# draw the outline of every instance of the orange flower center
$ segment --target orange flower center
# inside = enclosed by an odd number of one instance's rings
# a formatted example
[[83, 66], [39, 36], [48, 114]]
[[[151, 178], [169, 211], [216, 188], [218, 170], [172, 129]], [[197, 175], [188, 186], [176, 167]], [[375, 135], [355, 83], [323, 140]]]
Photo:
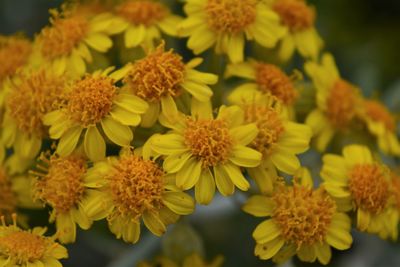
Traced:
[[208, 0], [205, 9], [207, 16], [209, 26], [215, 31], [219, 33], [236, 34], [244, 31], [246, 27], [255, 22], [256, 16], [256, 10], [257, 0]]
[[270, 93], [278, 98], [283, 103], [287, 105], [292, 105], [298, 96], [298, 94], [295, 89], [291, 80], [281, 69], [274, 65], [270, 64], [257, 63], [255, 68], [256, 72], [256, 81], [261, 91], [265, 93], [269, 92]]
[[0, 168], [0, 213], [1, 215], [5, 215], [7, 216], [12, 214], [16, 209], [17, 201], [16, 196], [12, 189], [12, 186], [10, 180], [5, 171], [4, 168]]
[[271, 154], [276, 146], [277, 142], [285, 130], [279, 113], [273, 107], [267, 106], [261, 106], [254, 104], [244, 106], [245, 116], [245, 121], [248, 123], [256, 123], [259, 132], [256, 138], [252, 141], [251, 146], [265, 156], [267, 156]]
[[358, 208], [364, 209], [374, 214], [380, 213], [386, 206], [389, 195], [389, 183], [385, 178], [385, 174], [380, 166], [376, 164], [360, 164], [354, 166], [349, 175], [350, 178], [349, 183], [349, 187], [354, 201]]
[[137, 1], [133, 0], [134, 1], [126, 1], [120, 5], [116, 9], [116, 13], [135, 25], [144, 24], [142, 25], [150, 26], [155, 24], [163, 19], [167, 16], [169, 12], [167, 8], [163, 4], [152, 1], [146, 0], [141, 0]]
[[43, 155], [41, 155], [40, 159], [44, 165], [38, 164], [38, 169], [48, 169], [46, 174], [33, 173], [41, 177], [35, 182], [36, 196], [37, 197], [54, 208], [56, 212], [62, 213], [69, 212], [71, 208], [76, 207], [83, 195], [84, 191], [84, 186], [82, 180], [87, 169], [86, 162], [82, 157], [75, 155], [71, 155], [67, 157], [63, 157], [51, 156], [49, 160]]
[[330, 121], [335, 127], [339, 128], [343, 128], [347, 127], [355, 115], [356, 98], [356, 94], [353, 85], [339, 78], [334, 84], [333, 88], [331, 88], [330, 92], [326, 101], [327, 109], [327, 115]]
[[292, 32], [301, 31], [309, 28], [313, 26], [315, 21], [315, 10], [308, 6], [305, 1], [299, 0], [277, 0], [273, 5], [273, 10], [278, 13], [281, 19], [283, 24], [289, 27]]
[[41, 40], [41, 52], [43, 56], [47, 59], [53, 59], [62, 56], [69, 55], [72, 51], [82, 40], [86, 36], [89, 27], [88, 22], [86, 18], [82, 16], [71, 16], [73, 17], [63, 18], [57, 17], [51, 20], [53, 26], [49, 26], [43, 29], [40, 36]]
[[121, 158], [113, 167], [112, 173], [106, 178], [109, 182], [111, 193], [118, 212], [124, 215], [130, 215], [136, 218], [140, 217], [144, 212], [149, 211], [158, 210], [163, 206], [162, 201], [162, 194], [164, 191], [164, 172], [156, 163], [150, 160], [146, 160], [138, 156], [132, 154], [128, 154], [121, 157]]
[[0, 36], [0, 83], [7, 77], [11, 76], [22, 66], [27, 63], [30, 54], [32, 49], [31, 43], [27, 40], [23, 38], [13, 37], [6, 37]]
[[213, 120], [202, 119], [196, 120], [192, 118], [187, 118], [186, 123], [186, 127], [184, 134], [185, 143], [191, 150], [192, 154], [202, 161], [203, 168], [205, 168], [219, 164], [227, 161], [231, 152], [233, 145], [233, 141], [229, 133], [227, 122], [221, 119], [211, 119]]
[[295, 245], [299, 248], [303, 245], [312, 245], [323, 241], [331, 222], [332, 217], [336, 209], [336, 204], [323, 189], [313, 190], [297, 185], [291, 187], [282, 187], [271, 197], [276, 204], [272, 217], [279, 227], [283, 238], [288, 242]]
[[43, 70], [39, 70], [28, 75], [20, 75], [21, 80], [20, 83], [15, 83], [13, 89], [10, 93], [7, 99], [7, 105], [11, 116], [16, 123], [19, 130], [29, 135], [35, 135], [40, 138], [44, 137], [47, 132], [46, 127], [42, 124], [42, 119], [45, 114], [58, 108], [62, 103], [64, 99], [64, 93], [65, 79], [54, 75]]
[[87, 75], [84, 78], [78, 81], [73, 85], [68, 97], [68, 102], [66, 106], [66, 112], [70, 119], [86, 127], [100, 122], [111, 110], [114, 98], [117, 93], [117, 88], [114, 84], [114, 82], [110, 77]]
[[124, 81], [136, 95], [148, 101], [155, 102], [160, 101], [160, 98], [167, 95], [176, 96], [180, 94], [181, 89], [180, 84], [184, 81], [185, 71], [185, 65], [182, 60], [182, 57], [171, 50], [164, 52], [164, 46], [162, 43], [155, 51], [135, 63], [130, 71], [124, 79]]
[[5, 235], [5, 236], [0, 237], [0, 253], [1, 255], [16, 261], [16, 266], [24, 266], [29, 262], [34, 262], [42, 259], [45, 253], [47, 245], [45, 238], [26, 231], [19, 231], [17, 230]]
[[364, 104], [368, 118], [369, 117], [374, 121], [381, 122], [385, 125], [386, 129], [392, 132], [394, 132], [396, 128], [396, 122], [394, 116], [392, 116], [388, 109], [383, 105], [380, 102], [371, 100], [366, 100], [365, 99]]

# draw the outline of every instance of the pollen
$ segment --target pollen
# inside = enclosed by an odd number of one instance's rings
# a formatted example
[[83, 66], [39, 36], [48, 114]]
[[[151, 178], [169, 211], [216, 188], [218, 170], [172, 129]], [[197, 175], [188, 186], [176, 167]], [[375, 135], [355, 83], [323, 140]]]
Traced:
[[38, 166], [39, 170], [48, 170], [45, 174], [36, 173], [39, 177], [35, 184], [35, 196], [54, 208], [56, 212], [63, 213], [68, 212], [71, 208], [75, 207], [82, 197], [84, 192], [83, 177], [87, 169], [85, 158], [73, 154], [66, 157], [60, 157], [53, 155], [48, 159], [43, 153], [40, 157], [41, 162]]
[[156, 102], [160, 101], [160, 98], [167, 95], [174, 97], [180, 94], [181, 90], [180, 84], [184, 81], [185, 71], [185, 65], [182, 60], [181, 56], [171, 50], [164, 52], [164, 44], [160, 44], [155, 51], [135, 63], [130, 71], [124, 79], [124, 81], [136, 95], [150, 102]]
[[226, 121], [222, 119], [214, 119], [210, 120], [204, 119], [200, 119], [196, 120], [191, 118], [187, 118], [186, 123], [186, 128], [183, 135], [184, 135], [185, 144], [191, 149], [192, 154], [202, 161], [203, 168], [214, 166], [223, 163], [227, 161], [231, 152], [233, 145], [232, 137], [230, 136], [228, 126]]
[[116, 9], [116, 13], [130, 22], [136, 25], [142, 24], [147, 26], [151, 26], [155, 24], [163, 19], [168, 15], [169, 11], [165, 6], [160, 3], [148, 0], [140, 0], [138, 1], [132, 0], [130, 1], [126, 1], [119, 5]]
[[43, 258], [47, 247], [48, 243], [45, 238], [29, 232], [18, 230], [14, 230], [9, 233], [0, 237], [0, 253], [3, 257], [10, 258], [16, 261], [17, 266], [25, 266], [25, 263], [30, 262], [35, 262]]
[[350, 122], [355, 116], [356, 96], [353, 85], [339, 78], [334, 84], [333, 88], [331, 88], [330, 92], [326, 101], [327, 111], [327, 115], [331, 123], [336, 127], [340, 129], [347, 127]]
[[209, 26], [218, 33], [236, 34], [244, 31], [246, 27], [250, 25], [255, 22], [256, 16], [256, 10], [257, 0], [208, 0], [205, 8], [207, 16]]
[[20, 74], [21, 82], [15, 84], [6, 101], [6, 102], [10, 115], [14, 120], [19, 130], [29, 135], [35, 135], [41, 138], [45, 136], [47, 132], [46, 127], [42, 124], [42, 119], [45, 114], [59, 107], [63, 101], [65, 81], [63, 77], [59, 77], [47, 72], [44, 69], [27, 74]]
[[292, 32], [301, 31], [309, 28], [313, 26], [316, 18], [315, 10], [309, 7], [304, 1], [300, 0], [277, 0], [273, 5], [273, 10], [278, 13], [281, 18], [283, 24], [289, 27]]
[[354, 166], [350, 172], [349, 188], [356, 205], [360, 208], [364, 209], [374, 214], [378, 214], [386, 207], [389, 195], [389, 183], [385, 178], [385, 174], [380, 166], [376, 164], [360, 164]]
[[158, 210], [163, 207], [162, 200], [162, 194], [164, 190], [164, 182], [163, 178], [165, 173], [156, 163], [150, 160], [146, 160], [131, 153], [123, 155], [117, 163], [113, 167], [112, 173], [106, 177], [109, 182], [111, 193], [117, 210], [120, 214], [133, 216], [136, 219], [140, 217], [144, 212]]
[[368, 100], [364, 101], [364, 108], [365, 106], [367, 116], [371, 118], [373, 121], [382, 122], [389, 131], [394, 132], [396, 128], [396, 122], [394, 116], [392, 116], [388, 109], [383, 105], [380, 102], [371, 100]]
[[16, 196], [12, 189], [11, 181], [3, 168], [0, 168], [0, 214], [5, 215], [11, 215], [16, 210], [17, 202]]
[[10, 37], [0, 36], [0, 82], [2, 82], [5, 78], [15, 74], [16, 71], [25, 64], [27, 63], [30, 54], [32, 49], [32, 45], [27, 39], [18, 37]]
[[336, 204], [323, 189], [312, 190], [299, 185], [295, 185], [291, 187], [281, 186], [272, 197], [275, 204], [272, 217], [277, 224], [281, 231], [282, 236], [287, 242], [292, 244], [299, 248], [303, 245], [312, 245], [323, 241], [331, 222], [333, 214], [336, 210]]
[[51, 60], [58, 57], [62, 56], [69, 55], [72, 51], [82, 40], [86, 36], [89, 27], [87, 19], [82, 16], [77, 15], [68, 17], [61, 17], [57, 13], [54, 18], [50, 20], [52, 25], [47, 27], [43, 29], [40, 35], [41, 43], [41, 52], [44, 57]]
[[276, 66], [271, 64], [257, 63], [255, 68], [256, 74], [256, 81], [261, 91], [265, 93], [270, 93], [279, 99], [283, 103], [287, 105], [292, 105], [299, 95], [295, 89], [291, 80], [281, 69]]
[[95, 76], [87, 74], [84, 78], [74, 83], [67, 98], [66, 111], [67, 115], [71, 120], [80, 124], [85, 127], [99, 123], [111, 110], [114, 98], [117, 92], [117, 88], [114, 84], [114, 82], [112, 78], [101, 76]]

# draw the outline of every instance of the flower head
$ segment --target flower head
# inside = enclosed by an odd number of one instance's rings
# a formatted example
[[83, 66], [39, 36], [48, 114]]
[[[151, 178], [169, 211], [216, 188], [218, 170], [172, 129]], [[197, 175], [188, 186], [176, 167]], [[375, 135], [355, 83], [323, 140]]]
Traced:
[[284, 27], [279, 24], [279, 17], [266, 5], [260, 1], [252, 0], [212, 0], [202, 1], [190, 0], [186, 2], [184, 9], [188, 17], [179, 26], [178, 33], [183, 36], [189, 36], [188, 47], [193, 50], [195, 54], [201, 53], [214, 45], [217, 53], [222, 53], [227, 54], [231, 62], [236, 63], [243, 61], [243, 57], [245, 44], [245, 39], [253, 40], [265, 47], [274, 47], [276, 43], [285, 33]]

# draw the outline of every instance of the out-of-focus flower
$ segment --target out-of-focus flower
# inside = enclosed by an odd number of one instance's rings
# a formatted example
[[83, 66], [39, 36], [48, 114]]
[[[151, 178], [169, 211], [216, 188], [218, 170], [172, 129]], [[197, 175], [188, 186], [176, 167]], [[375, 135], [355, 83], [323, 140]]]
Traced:
[[147, 103], [138, 97], [127, 92], [123, 92], [115, 84], [126, 74], [127, 68], [123, 68], [114, 72], [110, 73], [114, 68], [110, 67], [103, 71], [97, 71], [92, 74], [87, 74], [81, 79], [75, 81], [67, 88], [66, 103], [58, 109], [49, 113], [44, 116], [44, 124], [50, 126], [49, 131], [50, 137], [54, 139], [60, 139], [57, 148], [56, 153], [62, 156], [66, 156], [72, 153], [79, 143], [81, 135], [84, 133], [84, 138], [83, 143], [85, 152], [91, 161], [95, 161], [103, 159], [106, 154], [106, 145], [103, 137], [98, 128], [101, 125], [103, 131], [107, 138], [119, 146], [128, 146], [133, 138], [133, 133], [129, 126], [136, 126], [140, 124], [141, 118], [141, 114], [145, 113], [148, 107]]
[[110, 158], [106, 161], [102, 161], [95, 164], [89, 171], [90, 172], [91, 186], [97, 189], [91, 191], [91, 196], [85, 205], [85, 209], [92, 218], [99, 219], [107, 217], [110, 230], [115, 234], [117, 238], [122, 238], [126, 242], [136, 243], [139, 239], [140, 235], [140, 221], [142, 220], [148, 229], [156, 236], [161, 236], [166, 230], [166, 226], [176, 221], [180, 215], [187, 215], [193, 212], [194, 208], [194, 200], [187, 194], [183, 192], [175, 186], [175, 175], [169, 175], [155, 162], [147, 158], [143, 158], [139, 152], [134, 153], [132, 150], [125, 149], [118, 158]]
[[58, 260], [69, 257], [66, 248], [55, 242], [54, 238], [42, 236], [46, 232], [46, 228], [37, 227], [26, 231], [21, 229], [16, 226], [16, 216], [14, 216], [14, 225], [6, 225], [3, 216], [2, 219], [2, 224], [0, 227], [0, 264], [4, 267], [12, 267], [17, 266], [32, 267], [39, 266], [58, 267], [62, 266]]
[[393, 155], [400, 155], [400, 146], [396, 131], [396, 121], [395, 117], [381, 102], [374, 100], [363, 100], [363, 111], [361, 117], [365, 122], [367, 126], [369, 131], [377, 138], [377, 143], [380, 149], [385, 153]]
[[398, 240], [398, 228], [400, 217], [400, 177], [397, 172], [397, 171], [392, 170], [391, 173], [391, 182], [392, 188], [391, 186], [392, 193], [395, 199], [393, 208], [390, 213], [390, 217], [389, 221], [392, 227], [389, 231], [386, 231], [382, 237], [385, 238], [390, 237], [394, 240]]
[[336, 132], [349, 130], [354, 119], [361, 109], [361, 96], [358, 88], [341, 78], [338, 71], [333, 57], [329, 54], [324, 54], [322, 58], [321, 64], [314, 62], [307, 62], [304, 67], [307, 73], [311, 78], [317, 91], [316, 94], [317, 108], [312, 111], [307, 117], [306, 122], [312, 128], [316, 143], [316, 148], [320, 151], [324, 151], [334, 136]]
[[233, 195], [235, 186], [244, 191], [249, 189], [250, 185], [243, 175], [240, 167], [255, 167], [260, 164], [261, 154], [248, 146], [259, 133], [254, 123], [244, 124], [244, 111], [237, 106], [221, 106], [216, 118], [214, 118], [210, 102], [199, 102], [192, 98], [191, 116], [180, 115], [180, 119], [170, 122], [165, 118], [160, 117], [160, 122], [173, 131], [163, 135], [157, 135], [150, 139], [150, 145], [153, 150], [161, 155], [165, 155], [164, 168], [168, 173], [176, 173], [176, 185], [185, 191], [195, 186], [195, 196], [198, 203], [209, 204], [213, 198], [216, 187], [223, 196]]
[[264, 95], [253, 99], [253, 101], [243, 102], [241, 106], [244, 111], [246, 123], [256, 123], [258, 130], [258, 136], [250, 143], [250, 147], [262, 153], [263, 157], [260, 165], [256, 167], [245, 168], [249, 174], [257, 183], [262, 193], [271, 193], [274, 181], [277, 177], [277, 169], [288, 174], [294, 174], [300, 167], [300, 162], [296, 155], [304, 152], [309, 148], [309, 144], [312, 134], [310, 127], [306, 125], [297, 123], [290, 121], [283, 111], [280, 103], [275, 97], [268, 95]]
[[204, 260], [199, 254], [195, 253], [193, 253], [185, 258], [182, 263], [182, 264], [177, 263], [167, 257], [161, 256], [156, 258], [152, 263], [148, 262], [141, 262], [136, 266], [139, 267], [221, 267], [223, 263], [223, 257], [221, 256], [216, 257], [213, 261], [209, 263]]
[[331, 258], [331, 246], [342, 251], [351, 247], [352, 237], [350, 233], [351, 223], [350, 219], [345, 213], [339, 212], [334, 200], [329, 196], [323, 188], [313, 189], [312, 179], [305, 173], [305, 178], [300, 181], [295, 180], [293, 185], [277, 184], [276, 188], [270, 197], [258, 195], [250, 197], [246, 204], [242, 207], [244, 211], [258, 217], [271, 217], [258, 225], [253, 233], [253, 237], [256, 241], [255, 254], [261, 259], [267, 260], [272, 258], [276, 263], [282, 263], [297, 254], [300, 260], [307, 262], [314, 262], [316, 259], [323, 264], [328, 264]]
[[391, 186], [390, 173], [387, 167], [372, 158], [371, 153], [367, 147], [359, 145], [348, 145], [343, 150], [343, 156], [331, 154], [327, 154], [323, 156], [323, 166], [321, 172], [321, 176], [324, 181], [324, 186], [328, 193], [336, 199], [340, 209], [345, 211], [356, 210], [357, 226], [359, 230], [382, 235], [384, 233], [391, 236], [393, 235], [392, 221], [393, 217], [391, 215], [394, 199], [391, 193]]
[[155, 51], [151, 52], [144, 58], [132, 64], [123, 80], [126, 88], [128, 90], [145, 101], [149, 104], [149, 109], [142, 117], [142, 127], [150, 127], [155, 123], [159, 116], [160, 110], [163, 115], [172, 119], [177, 115], [177, 109], [175, 101], [182, 93], [187, 92], [200, 101], [209, 101], [213, 93], [207, 84], [214, 84], [218, 81], [218, 76], [210, 73], [205, 73], [193, 69], [202, 62], [202, 58], [196, 58], [186, 64], [183, 61], [181, 56], [171, 50], [164, 52], [164, 42], [155, 49]]
[[199, 54], [215, 45], [215, 52], [227, 54], [231, 62], [236, 63], [243, 61], [245, 45], [245, 40], [254, 40], [261, 45], [269, 48], [274, 47], [279, 39], [283, 37], [286, 32], [285, 26], [280, 25], [279, 16], [274, 12], [265, 4], [260, 1], [254, 0], [187, 0], [184, 9], [188, 17], [178, 26], [178, 34], [182, 36], [190, 36], [187, 45], [195, 54]]
[[182, 18], [171, 13], [168, 7], [159, 1], [149, 0], [127, 0], [118, 5], [115, 9], [115, 13], [122, 18], [125, 24], [124, 35], [124, 41], [127, 48], [135, 47], [140, 45], [147, 50], [154, 48], [154, 41], [161, 38], [161, 32], [165, 33], [172, 36], [177, 36], [177, 25], [181, 22]]

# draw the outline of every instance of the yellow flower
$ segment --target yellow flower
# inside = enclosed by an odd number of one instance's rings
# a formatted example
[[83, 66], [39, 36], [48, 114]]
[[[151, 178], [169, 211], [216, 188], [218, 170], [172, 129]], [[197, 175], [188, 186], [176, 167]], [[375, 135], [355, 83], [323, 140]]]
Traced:
[[306, 122], [313, 129], [313, 133], [316, 139], [316, 148], [320, 151], [324, 151], [337, 131], [344, 131], [348, 130], [357, 114], [360, 112], [361, 100], [359, 89], [341, 78], [339, 74], [333, 57], [329, 54], [323, 54], [321, 65], [315, 62], [306, 62], [305, 69], [307, 73], [311, 78], [317, 91], [316, 96], [317, 108], [312, 111], [307, 117]]
[[55, 242], [54, 238], [42, 236], [46, 232], [46, 228], [37, 227], [26, 231], [21, 229], [16, 226], [16, 216], [14, 216], [14, 224], [7, 226], [4, 221], [4, 217], [2, 217], [2, 224], [0, 227], [0, 265], [4, 267], [12, 267], [16, 266], [33, 267], [37, 266], [56, 267], [62, 266], [58, 259], [68, 258], [68, 253], [66, 248]]
[[378, 145], [380, 149], [384, 152], [388, 154], [396, 155], [400, 155], [400, 146], [398, 138], [397, 139], [396, 128], [397, 128], [395, 116], [391, 114], [389, 110], [380, 102], [375, 100], [363, 100], [363, 111], [361, 117], [365, 122], [367, 126], [370, 133], [376, 136]]
[[233, 195], [235, 186], [244, 191], [249, 189], [250, 185], [243, 175], [240, 167], [255, 167], [260, 164], [261, 154], [248, 146], [259, 133], [255, 124], [244, 124], [244, 112], [237, 106], [221, 106], [217, 118], [212, 117], [211, 102], [199, 102], [192, 98], [191, 116], [180, 115], [181, 119], [171, 122], [161, 116], [160, 123], [171, 129], [171, 132], [163, 135], [157, 135], [150, 139], [150, 146], [155, 152], [165, 156], [163, 167], [169, 173], [176, 173], [176, 185], [183, 190], [195, 187], [195, 196], [198, 203], [209, 204], [213, 198], [216, 187], [223, 196]]
[[382, 238], [386, 239], [386, 238], [390, 236], [394, 241], [397, 240], [398, 236], [398, 228], [400, 217], [400, 176], [396, 172], [392, 170], [391, 173], [391, 187], [392, 193], [394, 197], [394, 205], [390, 212], [389, 212], [391, 217], [390, 221], [392, 227], [389, 227], [389, 231], [385, 231], [380, 233]]
[[33, 186], [33, 193], [36, 199], [40, 200], [45, 205], [52, 207], [49, 222], [56, 222], [57, 234], [58, 239], [63, 243], [71, 243], [75, 241], [76, 237], [76, 223], [83, 229], [87, 230], [91, 226], [92, 222], [83, 208], [83, 204], [90, 197], [90, 190], [87, 188], [91, 181], [87, 170], [88, 166], [85, 158], [78, 154], [74, 154], [64, 157], [60, 157], [56, 155], [50, 155], [41, 154], [35, 171], [30, 172], [35, 178]]
[[[243, 207], [244, 211], [257, 217], [270, 217], [258, 225], [253, 233], [253, 237], [257, 243], [255, 249], [255, 255], [264, 260], [271, 259], [278, 263], [282, 263], [296, 254], [300, 260], [307, 262], [314, 262], [317, 258], [320, 263], [327, 265], [331, 258], [331, 246], [337, 249], [342, 250], [348, 249], [352, 242], [352, 237], [350, 234], [351, 222], [349, 217], [344, 213], [338, 211], [335, 202], [326, 192], [323, 188], [313, 189], [312, 178], [307, 179], [303, 179], [299, 182], [295, 181], [293, 185], [278, 184], [270, 197], [258, 195], [250, 197], [247, 202]], [[306, 173], [305, 176], [310, 175]]]
[[127, 69], [125, 68], [109, 73], [113, 70], [113, 66], [103, 71], [97, 71], [73, 82], [67, 90], [66, 103], [60, 108], [45, 115], [43, 120], [44, 124], [50, 126], [49, 131], [50, 137], [54, 139], [59, 139], [56, 153], [62, 156], [66, 156], [72, 153], [79, 143], [81, 135], [84, 135], [83, 143], [85, 152], [89, 159], [93, 161], [101, 160], [105, 157], [106, 145], [103, 137], [98, 128], [100, 124], [106, 137], [114, 143], [120, 146], [128, 146], [133, 138], [133, 133], [129, 126], [137, 126], [141, 120], [140, 114], [144, 114], [148, 107], [146, 102], [134, 95], [122, 91], [115, 85], [125, 74]]
[[279, 57], [284, 61], [286, 61], [291, 58], [296, 49], [303, 57], [316, 60], [323, 45], [323, 42], [318, 33], [315, 27], [315, 18], [316, 16], [314, 8], [308, 5], [305, 0], [265, 0], [265, 2], [269, 2], [270, 7], [279, 15], [281, 23], [287, 29], [286, 34], [281, 40], [278, 52]]
[[253, 123], [257, 125], [258, 130], [258, 134], [249, 146], [263, 154], [260, 166], [246, 168], [247, 172], [256, 182], [262, 193], [271, 193], [274, 181], [277, 177], [277, 170], [281, 171], [288, 174], [294, 174], [300, 167], [300, 162], [296, 155], [304, 152], [309, 148], [309, 144], [312, 134], [310, 127], [306, 125], [297, 123], [290, 121], [284, 112], [279, 101], [275, 97], [268, 95], [264, 95], [254, 99], [250, 102], [244, 102], [241, 106], [244, 111], [244, 121], [247, 123]]
[[207, 263], [199, 254], [195, 253], [192, 254], [184, 258], [184, 259], [181, 265], [172, 260], [167, 257], [163, 256], [157, 257], [153, 263], [145, 262], [141, 262], [136, 266], [139, 267], [218, 267], [222, 266], [223, 261], [223, 257], [219, 256], [214, 259], [211, 263]]
[[149, 109], [142, 118], [142, 127], [150, 127], [155, 123], [159, 116], [160, 112], [166, 116], [172, 119], [177, 115], [177, 108], [175, 102], [182, 93], [187, 92], [200, 101], [208, 101], [213, 93], [207, 84], [214, 84], [218, 81], [218, 76], [210, 73], [201, 72], [193, 69], [202, 62], [202, 58], [196, 58], [185, 64], [179, 54], [175, 53], [171, 50], [164, 52], [164, 42], [162, 42], [155, 51], [151, 52], [144, 58], [132, 64], [129, 71], [123, 80], [126, 88], [149, 104]]
[[245, 44], [245, 40], [254, 40], [261, 45], [269, 48], [274, 47], [279, 39], [283, 37], [286, 32], [285, 27], [281, 26], [278, 15], [274, 12], [266, 5], [260, 1], [254, 0], [187, 0], [184, 9], [188, 17], [178, 26], [178, 34], [182, 36], [189, 36], [188, 47], [193, 50], [195, 54], [199, 54], [215, 45], [215, 49], [216, 53], [223, 53], [227, 54], [231, 62], [236, 63], [243, 61]]
[[337, 199], [341, 209], [345, 211], [351, 210], [355, 210], [357, 214], [357, 229], [371, 233], [390, 232], [393, 218], [390, 215], [391, 209], [394, 199], [390, 193], [391, 189], [391, 185], [390, 174], [387, 167], [373, 159], [371, 153], [367, 147], [359, 145], [348, 145], [343, 150], [343, 156], [329, 154], [323, 155], [323, 166], [321, 172], [321, 176], [324, 181], [324, 187], [331, 196]]
[[128, 150], [122, 151], [120, 157], [107, 158], [109, 160], [96, 163], [89, 171], [90, 172], [91, 186], [98, 189], [92, 190], [90, 199], [85, 203], [85, 209], [92, 218], [99, 219], [107, 217], [109, 228], [118, 238], [122, 238], [126, 242], [136, 243], [139, 239], [140, 235], [140, 220], [142, 219], [147, 228], [156, 236], [161, 236], [166, 230], [166, 226], [176, 221], [180, 215], [187, 215], [193, 212], [194, 208], [194, 200], [187, 194], [180, 191], [175, 185], [175, 175], [166, 174], [164, 170], [154, 161], [140, 156], [139, 149], [134, 152]]
[[125, 24], [124, 36], [125, 46], [129, 48], [135, 47], [141, 45], [145, 48], [152, 49], [154, 45], [154, 41], [161, 38], [161, 31], [172, 36], [177, 36], [177, 25], [182, 21], [181, 17], [172, 14], [167, 6], [158, 1], [148, 0], [127, 0], [119, 4], [115, 9], [115, 13], [122, 18]]
[[16, 75], [13, 80], [5, 99], [5, 116], [2, 123], [2, 130], [1, 141], [8, 147], [13, 147], [15, 152], [22, 158], [31, 159], [35, 158], [39, 152], [42, 144], [42, 139], [46, 138], [48, 129], [43, 123], [43, 118], [45, 114], [54, 110], [64, 101], [64, 92], [67, 80], [65, 75], [56, 74], [49, 68], [43, 67], [37, 70], [27, 70]]
[[51, 10], [52, 17], [50, 19], [51, 25], [43, 28], [36, 40], [35, 53], [37, 63], [44, 61], [51, 62], [56, 73], [63, 73], [66, 69], [73, 74], [82, 75], [86, 72], [86, 64], [92, 62], [92, 55], [89, 48], [97, 51], [103, 53], [107, 52], [112, 46], [112, 41], [109, 35], [121, 32], [123, 28], [120, 21], [115, 17], [108, 13], [102, 13], [95, 16], [88, 16], [84, 13], [75, 11], [74, 9], [69, 10], [65, 9], [61, 12]]

